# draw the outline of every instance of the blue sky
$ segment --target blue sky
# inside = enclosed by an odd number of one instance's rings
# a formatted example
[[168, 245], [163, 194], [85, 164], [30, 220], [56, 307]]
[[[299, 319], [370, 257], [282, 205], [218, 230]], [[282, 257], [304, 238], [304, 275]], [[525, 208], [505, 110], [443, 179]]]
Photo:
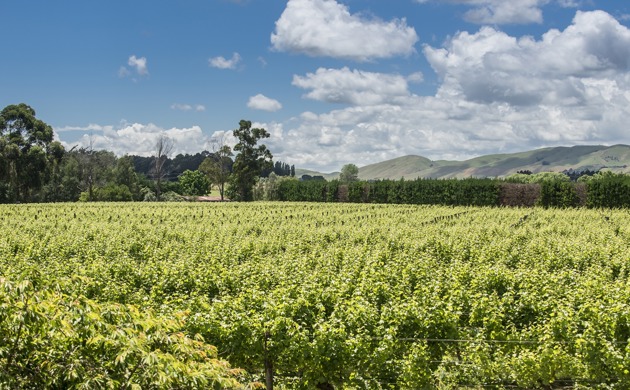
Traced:
[[5, 45], [0, 63], [0, 107], [23, 102], [33, 106], [39, 118], [52, 125], [58, 138], [68, 146], [88, 143], [117, 152], [150, 155], [157, 137], [164, 133], [175, 140], [176, 153], [195, 153], [208, 147], [211, 139], [235, 128], [241, 119], [249, 119], [272, 134], [266, 142], [276, 158], [303, 168], [332, 171], [347, 163], [363, 165], [413, 153], [435, 159], [463, 159], [490, 153], [504, 153], [557, 145], [630, 143], [627, 127], [630, 117], [630, 2], [615, 0], [188, 0], [84, 1], [23, 0], [0, 3], [0, 31]]

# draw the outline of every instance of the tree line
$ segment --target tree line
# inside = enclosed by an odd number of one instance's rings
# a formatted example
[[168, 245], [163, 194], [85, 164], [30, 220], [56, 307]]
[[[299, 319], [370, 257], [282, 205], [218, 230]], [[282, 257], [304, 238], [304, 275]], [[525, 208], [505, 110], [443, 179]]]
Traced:
[[76, 146], [67, 151], [60, 142], [54, 140], [52, 127], [36, 117], [35, 109], [23, 103], [5, 107], [0, 113], [0, 203], [27, 202], [98, 201], [131, 201], [182, 200], [184, 195], [194, 196], [207, 195], [212, 185], [218, 189], [221, 198], [246, 201], [253, 199], [253, 187], [260, 176], [267, 176], [272, 173], [279, 176], [295, 176], [295, 167], [279, 161], [273, 163], [273, 155], [264, 144], [258, 144], [260, 140], [270, 137], [265, 129], [253, 128], [250, 121], [242, 120], [232, 134], [238, 141], [233, 149], [227, 145], [225, 137], [211, 140], [211, 149], [193, 155], [181, 154], [171, 157], [174, 146], [173, 140], [163, 135], [158, 138], [151, 157], [128, 155], [119, 158], [111, 151], [94, 149], [92, 139], [87, 146]]
[[420, 204], [462, 206], [500, 206], [529, 207], [533, 206], [552, 207], [630, 208], [630, 175], [607, 171], [583, 176], [576, 181], [571, 181], [570, 177], [562, 173], [546, 172], [535, 174], [516, 174], [502, 179], [480, 178], [454, 179], [431, 179], [362, 181], [355, 175], [342, 170], [339, 179], [329, 181], [319, 180], [293, 180], [271, 176], [266, 179], [261, 179], [255, 188], [255, 200], [303, 202], [337, 202], [399, 204]]
[[503, 179], [436, 180], [432, 179], [359, 181], [357, 165], [348, 164], [343, 167], [338, 180], [326, 181], [323, 177], [305, 175], [295, 180], [295, 166], [278, 161], [274, 163], [272, 152], [260, 142], [271, 135], [263, 128], [253, 128], [250, 121], [242, 120], [232, 134], [238, 142], [231, 148], [224, 137], [213, 139], [208, 150], [193, 155], [179, 154], [172, 158], [173, 140], [163, 135], [158, 138], [152, 156], [117, 156], [111, 151], [95, 150], [91, 141], [87, 145], [66, 150], [60, 142], [54, 140], [52, 127], [36, 117], [34, 109], [24, 103], [5, 107], [0, 113], [0, 203], [24, 202], [101, 201], [170, 201], [185, 200], [184, 196], [205, 196], [213, 185], [217, 188], [221, 199], [241, 201], [259, 200], [430, 204], [451, 205], [577, 207], [630, 207], [630, 176], [608, 172], [533, 173], [523, 171]]

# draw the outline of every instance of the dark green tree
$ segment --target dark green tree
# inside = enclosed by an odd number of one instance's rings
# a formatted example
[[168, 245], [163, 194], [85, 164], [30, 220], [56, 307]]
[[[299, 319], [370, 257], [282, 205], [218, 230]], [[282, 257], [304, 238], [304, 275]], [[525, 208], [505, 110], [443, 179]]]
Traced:
[[48, 160], [47, 167], [48, 165], [47, 174], [47, 184], [43, 187], [42, 192], [41, 200], [51, 202], [63, 201], [61, 168], [63, 159], [66, 153], [65, 149], [61, 143], [57, 141], [54, 141], [49, 144], [47, 156]]
[[138, 176], [134, 170], [133, 161], [130, 156], [123, 156], [116, 161], [116, 165], [114, 169], [113, 176], [115, 184], [120, 186], [123, 185], [128, 188], [134, 200], [141, 200], [140, 186]]
[[9, 105], [0, 112], [0, 181], [6, 190], [5, 200], [20, 201], [38, 200], [41, 189], [50, 176], [49, 164], [51, 160], [59, 160], [59, 155], [63, 155], [63, 147], [58, 143], [53, 143], [53, 130], [51, 126], [36, 118], [35, 110], [26, 104], [22, 103], [17, 105]]
[[192, 171], [190, 170], [186, 170], [179, 176], [180, 190], [183, 195], [200, 196], [206, 195], [210, 186], [210, 182], [206, 175], [199, 170]]
[[66, 154], [62, 160], [60, 170], [60, 200], [65, 201], [77, 201], [81, 193], [82, 178], [81, 175], [81, 168], [77, 156], [76, 151], [71, 151]]
[[251, 121], [241, 120], [239, 123], [239, 129], [235, 129], [233, 132], [234, 137], [239, 141], [234, 147], [234, 151], [238, 152], [234, 162], [232, 173], [230, 177], [228, 192], [228, 197], [233, 200], [244, 201], [248, 201], [253, 200], [253, 188], [260, 176], [262, 171], [266, 169], [270, 169], [273, 165], [272, 160], [273, 156], [264, 144], [258, 146], [258, 141], [264, 138], [269, 138], [270, 134], [264, 128], [252, 128]]

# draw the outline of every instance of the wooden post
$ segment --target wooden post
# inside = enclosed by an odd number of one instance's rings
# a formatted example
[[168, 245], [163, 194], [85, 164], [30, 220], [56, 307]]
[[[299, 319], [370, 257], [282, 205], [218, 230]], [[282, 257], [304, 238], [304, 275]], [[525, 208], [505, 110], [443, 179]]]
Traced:
[[270, 359], [267, 346], [270, 335], [266, 330], [264, 340], [264, 355], [265, 376], [266, 390], [273, 390], [273, 367], [272, 360]]

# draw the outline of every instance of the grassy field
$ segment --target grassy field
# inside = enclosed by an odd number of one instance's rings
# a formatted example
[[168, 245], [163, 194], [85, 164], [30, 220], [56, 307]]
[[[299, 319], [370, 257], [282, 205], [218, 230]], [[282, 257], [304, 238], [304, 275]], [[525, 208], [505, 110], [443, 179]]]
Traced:
[[[159, 318], [180, 318], [176, 330], [216, 347], [217, 357], [241, 369], [240, 383], [265, 382], [265, 371], [272, 372], [275, 388], [329, 389], [510, 388], [630, 388], [630, 212], [621, 210], [564, 210], [299, 203], [131, 204], [61, 204], [0, 206], [0, 277], [9, 282], [32, 281], [33, 290], [53, 289], [73, 299], [88, 299], [99, 304], [119, 304]], [[8, 366], [13, 358], [6, 352], [19, 336], [0, 338], [0, 365]], [[0, 303], [0, 329], [10, 307]]]

